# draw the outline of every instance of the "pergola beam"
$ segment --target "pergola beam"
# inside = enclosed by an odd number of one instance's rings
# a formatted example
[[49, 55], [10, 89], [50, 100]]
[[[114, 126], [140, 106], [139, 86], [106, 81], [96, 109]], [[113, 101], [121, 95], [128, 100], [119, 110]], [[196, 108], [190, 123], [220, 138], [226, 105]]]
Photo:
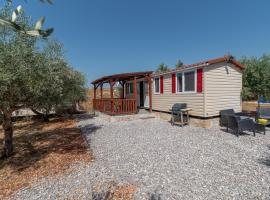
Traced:
[[92, 82], [92, 84], [105, 83], [109, 83], [110, 80], [127, 81], [132, 80], [135, 75], [138, 79], [141, 78], [145, 78], [147, 76], [151, 75], [153, 71], [146, 71], [144, 72], [138, 72], [128, 73], [118, 74], [107, 76], [102, 77]]

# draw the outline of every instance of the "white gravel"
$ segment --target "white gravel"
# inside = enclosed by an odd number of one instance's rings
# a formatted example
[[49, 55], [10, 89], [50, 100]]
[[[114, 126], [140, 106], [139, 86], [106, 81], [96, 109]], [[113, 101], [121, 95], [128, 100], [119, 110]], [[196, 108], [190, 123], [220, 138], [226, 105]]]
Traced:
[[173, 199], [270, 199], [270, 130], [265, 135], [257, 134], [255, 138], [251, 135], [242, 135], [238, 139], [235, 135], [222, 131], [219, 126], [211, 129], [171, 126], [168, 122], [157, 119], [150, 119], [122, 122], [108, 123], [99, 118], [93, 118], [81, 115], [78, 124], [87, 139], [95, 157], [95, 161], [88, 165], [80, 163], [75, 164], [72, 172], [65, 175], [52, 178], [44, 178], [34, 183], [32, 188], [26, 188], [17, 192], [11, 199], [91, 199], [92, 187], [98, 184], [113, 181], [120, 184], [133, 184], [138, 188], [134, 199], [148, 199], [152, 196], [160, 196], [162, 200]]

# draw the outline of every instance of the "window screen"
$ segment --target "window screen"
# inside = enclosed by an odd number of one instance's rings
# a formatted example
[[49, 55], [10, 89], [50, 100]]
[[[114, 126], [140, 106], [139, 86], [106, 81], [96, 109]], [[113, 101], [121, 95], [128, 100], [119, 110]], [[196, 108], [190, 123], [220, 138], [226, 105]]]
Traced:
[[155, 78], [154, 81], [155, 79], [155, 93], [159, 93], [160, 91], [160, 83], [158, 82], [160, 82], [159, 78]]
[[193, 71], [189, 72], [185, 72], [184, 74], [185, 78], [184, 78], [185, 80], [185, 84], [184, 82], [185, 88], [185, 92], [190, 92], [195, 91], [195, 72]]

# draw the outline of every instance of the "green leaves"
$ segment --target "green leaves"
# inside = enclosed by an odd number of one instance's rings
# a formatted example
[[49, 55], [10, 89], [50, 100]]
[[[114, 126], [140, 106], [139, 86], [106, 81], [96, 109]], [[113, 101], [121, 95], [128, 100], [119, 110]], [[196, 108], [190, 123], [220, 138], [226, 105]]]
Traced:
[[241, 59], [241, 61], [246, 67], [246, 68], [243, 75], [243, 90], [242, 95], [243, 99], [248, 100], [256, 100], [261, 96], [262, 96], [269, 99], [270, 97], [270, 55], [264, 55], [259, 58], [254, 57], [248, 58], [245, 57]]
[[31, 107], [36, 109], [41, 110], [47, 114], [51, 111], [64, 106], [69, 106], [82, 99], [86, 95], [84, 86], [85, 84], [85, 79], [81, 73], [76, 71], [69, 66], [64, 60], [63, 51], [63, 45], [55, 41], [48, 41], [42, 52], [37, 54], [37, 58], [35, 78], [34, 83], [32, 87], [32, 92], [35, 94], [33, 100]]
[[185, 64], [180, 60], [178, 60], [175, 66], [177, 68], [179, 68], [183, 66]]
[[[45, 40], [39, 40], [39, 37], [30, 37], [27, 35], [17, 31], [11, 31], [5, 28], [0, 31], [0, 110], [16, 110], [18, 106], [22, 106], [37, 109], [48, 113], [60, 106], [71, 104], [85, 97], [85, 80], [82, 74], [71, 68], [65, 60], [63, 50], [63, 45], [55, 41], [49, 39]], [[23, 27], [28, 27], [32, 26], [31, 22], [23, 14], [17, 15], [20, 10], [19, 7], [12, 18]], [[36, 30], [28, 34], [40, 34], [36, 32], [43, 32], [43, 34], [50, 34], [37, 29], [41, 29], [45, 19], [43, 17], [35, 26]], [[12, 11], [8, 8], [1, 11], [0, 15], [4, 18], [11, 15]], [[7, 30], [9, 34], [5, 34]]]
[[165, 72], [169, 71], [169, 67], [163, 63], [161, 63], [158, 67], [156, 71], [159, 72]]

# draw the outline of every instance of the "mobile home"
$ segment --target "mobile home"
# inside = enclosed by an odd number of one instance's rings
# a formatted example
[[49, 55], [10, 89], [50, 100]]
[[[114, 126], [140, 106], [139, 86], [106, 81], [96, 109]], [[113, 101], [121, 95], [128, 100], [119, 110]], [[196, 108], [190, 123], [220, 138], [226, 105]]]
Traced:
[[[94, 97], [94, 105], [95, 109], [113, 114], [136, 113], [138, 108], [144, 108], [153, 111], [169, 113], [173, 104], [178, 103], [187, 103], [187, 106], [192, 109], [190, 113], [192, 116], [205, 119], [219, 116], [219, 110], [232, 108], [236, 111], [241, 111], [241, 98], [243, 65], [230, 56], [226, 56], [209, 60], [189, 65], [185, 65], [181, 67], [164, 72], [150, 72], [152, 71], [118, 74], [103, 77], [92, 82], [96, 91], [99, 86], [102, 92], [103, 83], [110, 83], [111, 91], [111, 99], [98, 99]], [[122, 98], [115, 99], [113, 96], [113, 88], [116, 82], [119, 82], [122, 87]]]

